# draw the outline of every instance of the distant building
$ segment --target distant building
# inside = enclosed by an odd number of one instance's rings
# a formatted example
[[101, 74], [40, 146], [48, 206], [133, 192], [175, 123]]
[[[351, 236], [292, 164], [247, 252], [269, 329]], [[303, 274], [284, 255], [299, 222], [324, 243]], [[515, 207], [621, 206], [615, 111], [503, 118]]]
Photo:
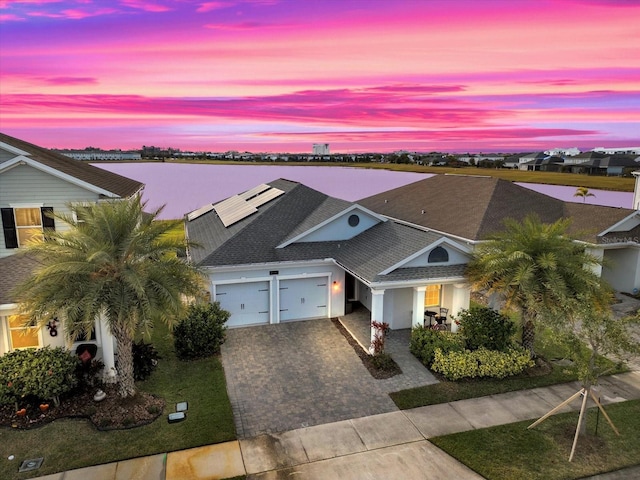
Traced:
[[565, 149], [561, 148], [557, 148], [545, 151], [544, 153], [550, 156], [568, 157], [575, 156], [582, 152], [576, 147], [571, 148], [567, 148]]
[[598, 147], [593, 149], [594, 152], [603, 153], [609, 155], [619, 154], [636, 155], [640, 155], [640, 145], [635, 147], [618, 147], [612, 148]]
[[137, 161], [141, 160], [141, 153], [134, 151], [130, 151], [112, 150], [108, 151], [100, 150], [54, 150], [55, 152], [77, 160], [86, 161]]
[[315, 155], [330, 155], [330, 151], [328, 142], [323, 144], [313, 144], [312, 154]]

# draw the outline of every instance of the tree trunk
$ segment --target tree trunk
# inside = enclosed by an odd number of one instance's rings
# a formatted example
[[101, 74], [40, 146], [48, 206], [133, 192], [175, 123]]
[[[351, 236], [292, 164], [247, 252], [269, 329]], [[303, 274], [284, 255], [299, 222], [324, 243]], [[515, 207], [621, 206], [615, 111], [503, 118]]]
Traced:
[[533, 322], [529, 319], [524, 322], [522, 330], [522, 344], [524, 348], [528, 350], [532, 359], [537, 357], [534, 349], [535, 337], [535, 330]]
[[119, 395], [123, 398], [129, 397], [135, 395], [136, 391], [134, 378], [133, 365], [133, 356], [132, 347], [133, 341], [123, 328], [116, 326], [111, 328], [116, 340], [118, 352], [117, 368], [118, 376], [118, 387]]

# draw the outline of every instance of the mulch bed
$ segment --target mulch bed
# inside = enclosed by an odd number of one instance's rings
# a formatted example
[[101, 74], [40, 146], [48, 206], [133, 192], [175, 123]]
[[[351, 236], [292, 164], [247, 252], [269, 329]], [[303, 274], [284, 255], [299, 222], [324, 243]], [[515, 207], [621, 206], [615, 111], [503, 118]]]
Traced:
[[61, 398], [59, 407], [50, 402], [48, 408], [42, 407], [40, 402], [32, 401], [20, 403], [18, 407], [26, 409], [25, 415], [18, 415], [13, 405], [4, 406], [0, 407], [0, 426], [21, 429], [29, 429], [40, 426], [61, 418], [88, 418], [98, 430], [124, 429], [136, 427], [151, 423], [162, 414], [165, 404], [164, 400], [143, 392], [138, 392], [135, 396], [125, 399], [119, 398], [116, 385], [108, 385], [100, 388], [107, 394], [105, 399], [99, 402], [95, 402], [93, 398], [98, 388], [77, 390]]
[[383, 368], [378, 368], [374, 362], [373, 356], [364, 351], [362, 348], [337, 318], [332, 318], [332, 322], [343, 335], [359, 357], [364, 365], [372, 376], [377, 379], [386, 379], [402, 373], [402, 371], [395, 361], [390, 357]]

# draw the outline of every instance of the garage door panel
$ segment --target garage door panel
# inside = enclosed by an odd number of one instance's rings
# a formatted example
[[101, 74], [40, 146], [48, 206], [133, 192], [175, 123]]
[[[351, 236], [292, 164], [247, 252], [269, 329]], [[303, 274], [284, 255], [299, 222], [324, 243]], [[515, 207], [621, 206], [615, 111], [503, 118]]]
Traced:
[[255, 282], [236, 284], [216, 285], [216, 301], [220, 302], [221, 308], [229, 311], [231, 315], [226, 325], [230, 327], [257, 324], [262, 324], [269, 323], [269, 283], [265, 281], [263, 282]]
[[326, 318], [328, 310], [328, 283], [326, 277], [319, 277], [315, 278], [284, 280], [280, 282], [279, 294], [280, 296], [280, 320], [282, 321], [321, 317]]

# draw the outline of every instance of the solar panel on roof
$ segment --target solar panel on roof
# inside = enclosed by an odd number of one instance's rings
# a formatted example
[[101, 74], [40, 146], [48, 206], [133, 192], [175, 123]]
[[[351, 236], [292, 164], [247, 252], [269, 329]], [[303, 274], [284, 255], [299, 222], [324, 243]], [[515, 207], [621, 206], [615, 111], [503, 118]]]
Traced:
[[214, 208], [213, 204], [207, 204], [187, 214], [187, 221], [191, 221], [201, 216], [210, 211]]
[[230, 197], [212, 206], [225, 227], [227, 227], [237, 222], [258, 211], [256, 208], [283, 194], [285, 191], [262, 184], [241, 194]]
[[227, 227], [237, 222], [258, 211], [256, 208], [246, 203], [234, 210], [225, 213], [220, 218], [224, 226]]
[[276, 188], [271, 188], [271, 189], [247, 201], [247, 203], [255, 207], [258, 207], [264, 204], [273, 199], [278, 197], [285, 192], [281, 190]]
[[268, 185], [264, 184], [261, 184], [243, 193], [239, 194], [239, 197], [244, 198], [242, 199], [247, 200], [258, 195], [272, 187]]

